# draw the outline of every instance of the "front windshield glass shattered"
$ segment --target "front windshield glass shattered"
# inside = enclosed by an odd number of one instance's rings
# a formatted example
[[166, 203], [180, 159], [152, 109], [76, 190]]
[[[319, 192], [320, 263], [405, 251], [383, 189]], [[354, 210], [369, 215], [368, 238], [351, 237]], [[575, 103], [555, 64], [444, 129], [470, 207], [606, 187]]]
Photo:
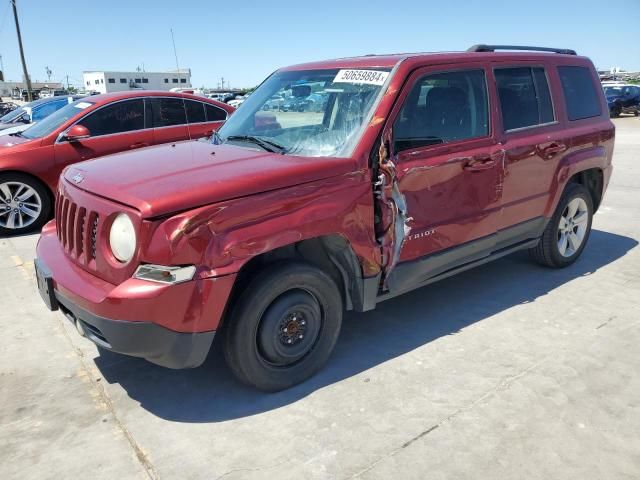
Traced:
[[363, 127], [369, 119], [380, 97], [381, 90], [389, 75], [389, 70], [380, 69], [370, 70], [329, 69], [321, 70], [287, 71], [275, 73], [251, 94], [220, 130], [214, 141], [218, 143], [230, 143], [244, 147], [262, 149], [279, 153], [304, 156], [349, 156], [356, 144]]

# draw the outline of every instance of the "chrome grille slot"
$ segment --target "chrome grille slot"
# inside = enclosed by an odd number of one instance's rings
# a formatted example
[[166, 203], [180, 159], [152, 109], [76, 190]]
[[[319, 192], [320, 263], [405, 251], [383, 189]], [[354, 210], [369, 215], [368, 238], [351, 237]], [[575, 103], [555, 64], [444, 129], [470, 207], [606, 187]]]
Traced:
[[60, 230], [61, 240], [62, 246], [66, 248], [67, 240], [66, 234], [67, 230], [68, 214], [68, 206], [70, 202], [67, 198], [62, 198], [62, 204], [60, 218], [61, 218], [60, 225]]
[[75, 241], [76, 255], [80, 258], [85, 250], [84, 239], [85, 233], [86, 208], [80, 207], [77, 214], [76, 219], [75, 231], [74, 233], [75, 237]]
[[75, 223], [77, 207], [75, 203], [70, 202], [67, 215], [66, 234], [68, 251], [73, 254], [75, 243]]
[[55, 209], [55, 214], [57, 234], [58, 238], [61, 242], [62, 239], [61, 234], [61, 217], [62, 203], [64, 198], [58, 193], [56, 200]]
[[91, 259], [96, 259], [97, 241], [97, 237], [99, 218], [98, 214], [92, 212], [92, 217], [91, 215], [92, 220], [89, 225], [91, 230], [90, 231], [90, 247], [89, 254]]

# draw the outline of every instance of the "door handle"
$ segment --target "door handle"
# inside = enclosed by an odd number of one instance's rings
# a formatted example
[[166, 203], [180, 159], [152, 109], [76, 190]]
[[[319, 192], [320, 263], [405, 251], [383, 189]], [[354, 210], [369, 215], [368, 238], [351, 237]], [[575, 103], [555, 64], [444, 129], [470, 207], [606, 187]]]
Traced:
[[546, 157], [550, 157], [556, 154], [564, 152], [567, 148], [565, 144], [555, 143], [552, 143], [548, 146], [542, 149], [543, 155]]
[[476, 172], [488, 170], [492, 169], [498, 162], [498, 160], [490, 157], [480, 158], [470, 159], [462, 168], [467, 171]]
[[145, 142], [137, 142], [130, 145], [130, 149], [134, 149], [141, 148], [149, 146], [149, 143]]

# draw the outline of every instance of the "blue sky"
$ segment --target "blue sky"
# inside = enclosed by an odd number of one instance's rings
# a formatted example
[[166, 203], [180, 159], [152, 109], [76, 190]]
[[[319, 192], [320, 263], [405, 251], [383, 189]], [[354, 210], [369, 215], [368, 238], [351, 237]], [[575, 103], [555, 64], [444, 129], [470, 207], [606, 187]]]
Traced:
[[[619, 66], [628, 70], [640, 70], [640, 0], [593, 1], [589, 0], [484, 1], [372, 0], [334, 0], [310, 1], [244, 0], [239, 7], [230, 1], [220, 2], [200, 0], [173, 1], [159, 0], [67, 0], [56, 2], [49, 0], [17, 0], [28, 66], [33, 80], [45, 80], [47, 64], [53, 71], [52, 82], [69, 74], [72, 83], [80, 84], [83, 70], [132, 70], [143, 65], [148, 72], [175, 68], [170, 32], [173, 27], [181, 67], [191, 67], [193, 84], [215, 87], [223, 75], [235, 87], [253, 86], [278, 67], [312, 60], [375, 53], [418, 51], [462, 50], [476, 43], [528, 44], [572, 48], [590, 57], [599, 68]], [[20, 80], [22, 76], [14, 25], [8, 0], [0, 0], [0, 54], [3, 58], [7, 78]]]

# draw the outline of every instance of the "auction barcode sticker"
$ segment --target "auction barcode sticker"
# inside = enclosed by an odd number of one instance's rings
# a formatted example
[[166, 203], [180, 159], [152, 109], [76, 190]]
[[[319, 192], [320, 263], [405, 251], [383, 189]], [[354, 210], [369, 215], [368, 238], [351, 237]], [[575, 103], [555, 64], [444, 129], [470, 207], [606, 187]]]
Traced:
[[362, 84], [383, 85], [389, 74], [389, 72], [372, 70], [340, 70], [337, 74], [332, 83], [347, 83]]

